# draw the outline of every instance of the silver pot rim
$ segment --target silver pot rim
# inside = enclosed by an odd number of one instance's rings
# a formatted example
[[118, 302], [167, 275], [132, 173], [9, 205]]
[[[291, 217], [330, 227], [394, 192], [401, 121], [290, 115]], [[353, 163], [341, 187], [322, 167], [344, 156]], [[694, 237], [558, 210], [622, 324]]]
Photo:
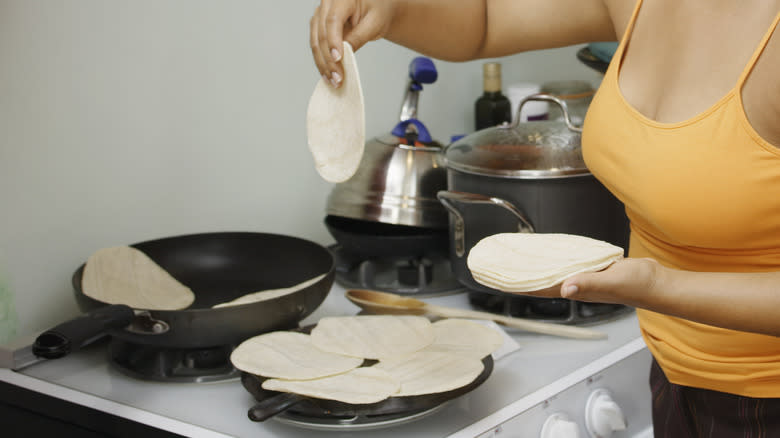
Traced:
[[556, 179], [582, 177], [591, 175], [590, 171], [586, 168], [564, 168], [537, 170], [509, 170], [501, 169], [489, 171], [484, 168], [476, 166], [471, 166], [461, 163], [457, 163], [446, 161], [446, 165], [448, 169], [478, 176], [495, 177], [500, 178], [529, 180]]

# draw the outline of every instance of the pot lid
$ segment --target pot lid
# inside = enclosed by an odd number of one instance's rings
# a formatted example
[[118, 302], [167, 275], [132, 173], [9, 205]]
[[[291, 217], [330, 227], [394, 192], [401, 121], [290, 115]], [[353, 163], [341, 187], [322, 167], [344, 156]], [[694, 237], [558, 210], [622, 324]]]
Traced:
[[481, 130], [462, 138], [448, 146], [444, 152], [447, 168], [473, 174], [522, 179], [557, 178], [585, 175], [589, 173], [582, 156], [580, 137], [581, 129], [571, 123], [565, 102], [553, 96], [542, 94], [536, 94], [523, 99], [519, 104], [520, 109], [527, 101], [538, 100], [550, 101], [561, 106], [565, 121], [534, 121], [521, 123], [518, 115], [511, 125], [507, 124]]

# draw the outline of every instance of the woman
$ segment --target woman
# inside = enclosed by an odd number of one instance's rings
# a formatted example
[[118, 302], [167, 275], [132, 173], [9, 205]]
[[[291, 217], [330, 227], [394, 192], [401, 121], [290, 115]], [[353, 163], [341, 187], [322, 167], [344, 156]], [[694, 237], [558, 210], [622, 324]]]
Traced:
[[651, 376], [655, 436], [780, 436], [780, 122], [780, 35], [775, 30], [780, 20], [780, 0], [644, 0], [440, 0], [322, 0], [310, 22], [312, 52], [319, 72], [336, 87], [344, 74], [339, 63], [343, 39], [357, 49], [373, 39], [384, 38], [429, 56], [451, 61], [498, 57], [520, 52], [597, 41], [622, 41], [588, 111], [582, 140], [584, 157], [591, 172], [624, 203], [631, 223], [629, 257], [600, 272], [577, 275], [536, 295], [608, 303], [619, 303], [636, 307], [642, 333], [654, 358]]

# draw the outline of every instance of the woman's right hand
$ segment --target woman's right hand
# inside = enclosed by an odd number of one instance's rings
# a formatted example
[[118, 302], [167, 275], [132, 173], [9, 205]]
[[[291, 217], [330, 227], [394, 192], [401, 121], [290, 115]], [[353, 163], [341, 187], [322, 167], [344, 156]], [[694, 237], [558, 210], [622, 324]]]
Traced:
[[340, 61], [343, 54], [343, 41], [349, 42], [355, 52], [366, 43], [383, 37], [387, 32], [395, 13], [396, 6], [393, 0], [322, 0], [320, 5], [316, 9], [310, 21], [310, 45], [316, 66], [323, 78], [335, 87], [340, 86], [343, 76], [343, 69]]

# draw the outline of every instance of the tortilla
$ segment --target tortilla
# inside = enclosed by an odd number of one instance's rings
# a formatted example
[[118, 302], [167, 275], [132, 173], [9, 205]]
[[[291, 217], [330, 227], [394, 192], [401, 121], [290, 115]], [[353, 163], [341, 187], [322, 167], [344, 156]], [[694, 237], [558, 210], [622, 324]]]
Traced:
[[439, 393], [457, 389], [469, 384], [475, 380], [484, 370], [484, 365], [480, 359], [470, 354], [460, 354], [452, 352], [431, 351], [423, 350], [402, 358], [390, 358], [379, 362], [373, 367], [387, 372], [392, 377], [400, 382], [400, 390], [393, 396], [408, 396]]
[[479, 323], [463, 319], [452, 318], [437, 321], [432, 324], [435, 335], [434, 342], [420, 351], [427, 351], [448, 352], [469, 355], [481, 359], [499, 349], [504, 343], [503, 336], [495, 330]]
[[302, 333], [287, 331], [277, 331], [253, 337], [243, 342], [232, 352], [230, 360], [237, 369], [253, 374], [272, 378], [305, 380], [340, 374], [356, 368], [362, 364], [363, 359], [325, 352], [317, 348], [312, 344], [310, 336]]
[[345, 41], [342, 60], [344, 75], [340, 88], [335, 88], [322, 78], [317, 83], [308, 103], [306, 126], [309, 148], [312, 154], [316, 169], [322, 178], [329, 182], [338, 183], [348, 180], [358, 169], [365, 147], [365, 115], [363, 94], [358, 70], [352, 47]]
[[285, 288], [271, 289], [252, 293], [244, 295], [231, 301], [217, 304], [211, 307], [217, 308], [233, 306], [254, 303], [272, 299], [297, 292], [310, 286], [316, 283], [326, 276], [323, 274], [293, 286]]
[[623, 257], [623, 249], [606, 242], [582, 236], [566, 234], [502, 233], [486, 237], [477, 243], [471, 250], [467, 259], [467, 265], [476, 281], [486, 286], [508, 292], [526, 292], [538, 290], [553, 286], [578, 273], [600, 271]]
[[123, 304], [138, 309], [161, 310], [178, 310], [187, 308], [193, 303], [195, 296], [191, 289], [181, 283], [140, 250], [127, 246], [118, 246], [98, 250], [87, 259], [82, 278], [82, 289], [84, 294], [99, 301], [111, 304]]
[[321, 319], [311, 333], [312, 341], [316, 347], [329, 352], [362, 358], [375, 359], [398, 356], [405, 356], [422, 349], [434, 341], [435, 335], [430, 322], [427, 318], [421, 316], [369, 315], [339, 317], [326, 317]]
[[363, 404], [376, 403], [386, 399], [397, 392], [400, 387], [399, 382], [383, 370], [372, 367], [364, 367], [355, 369], [343, 374], [311, 380], [286, 380], [272, 379], [262, 382], [262, 388], [266, 390], [288, 392], [321, 399], [335, 400], [352, 404]]

